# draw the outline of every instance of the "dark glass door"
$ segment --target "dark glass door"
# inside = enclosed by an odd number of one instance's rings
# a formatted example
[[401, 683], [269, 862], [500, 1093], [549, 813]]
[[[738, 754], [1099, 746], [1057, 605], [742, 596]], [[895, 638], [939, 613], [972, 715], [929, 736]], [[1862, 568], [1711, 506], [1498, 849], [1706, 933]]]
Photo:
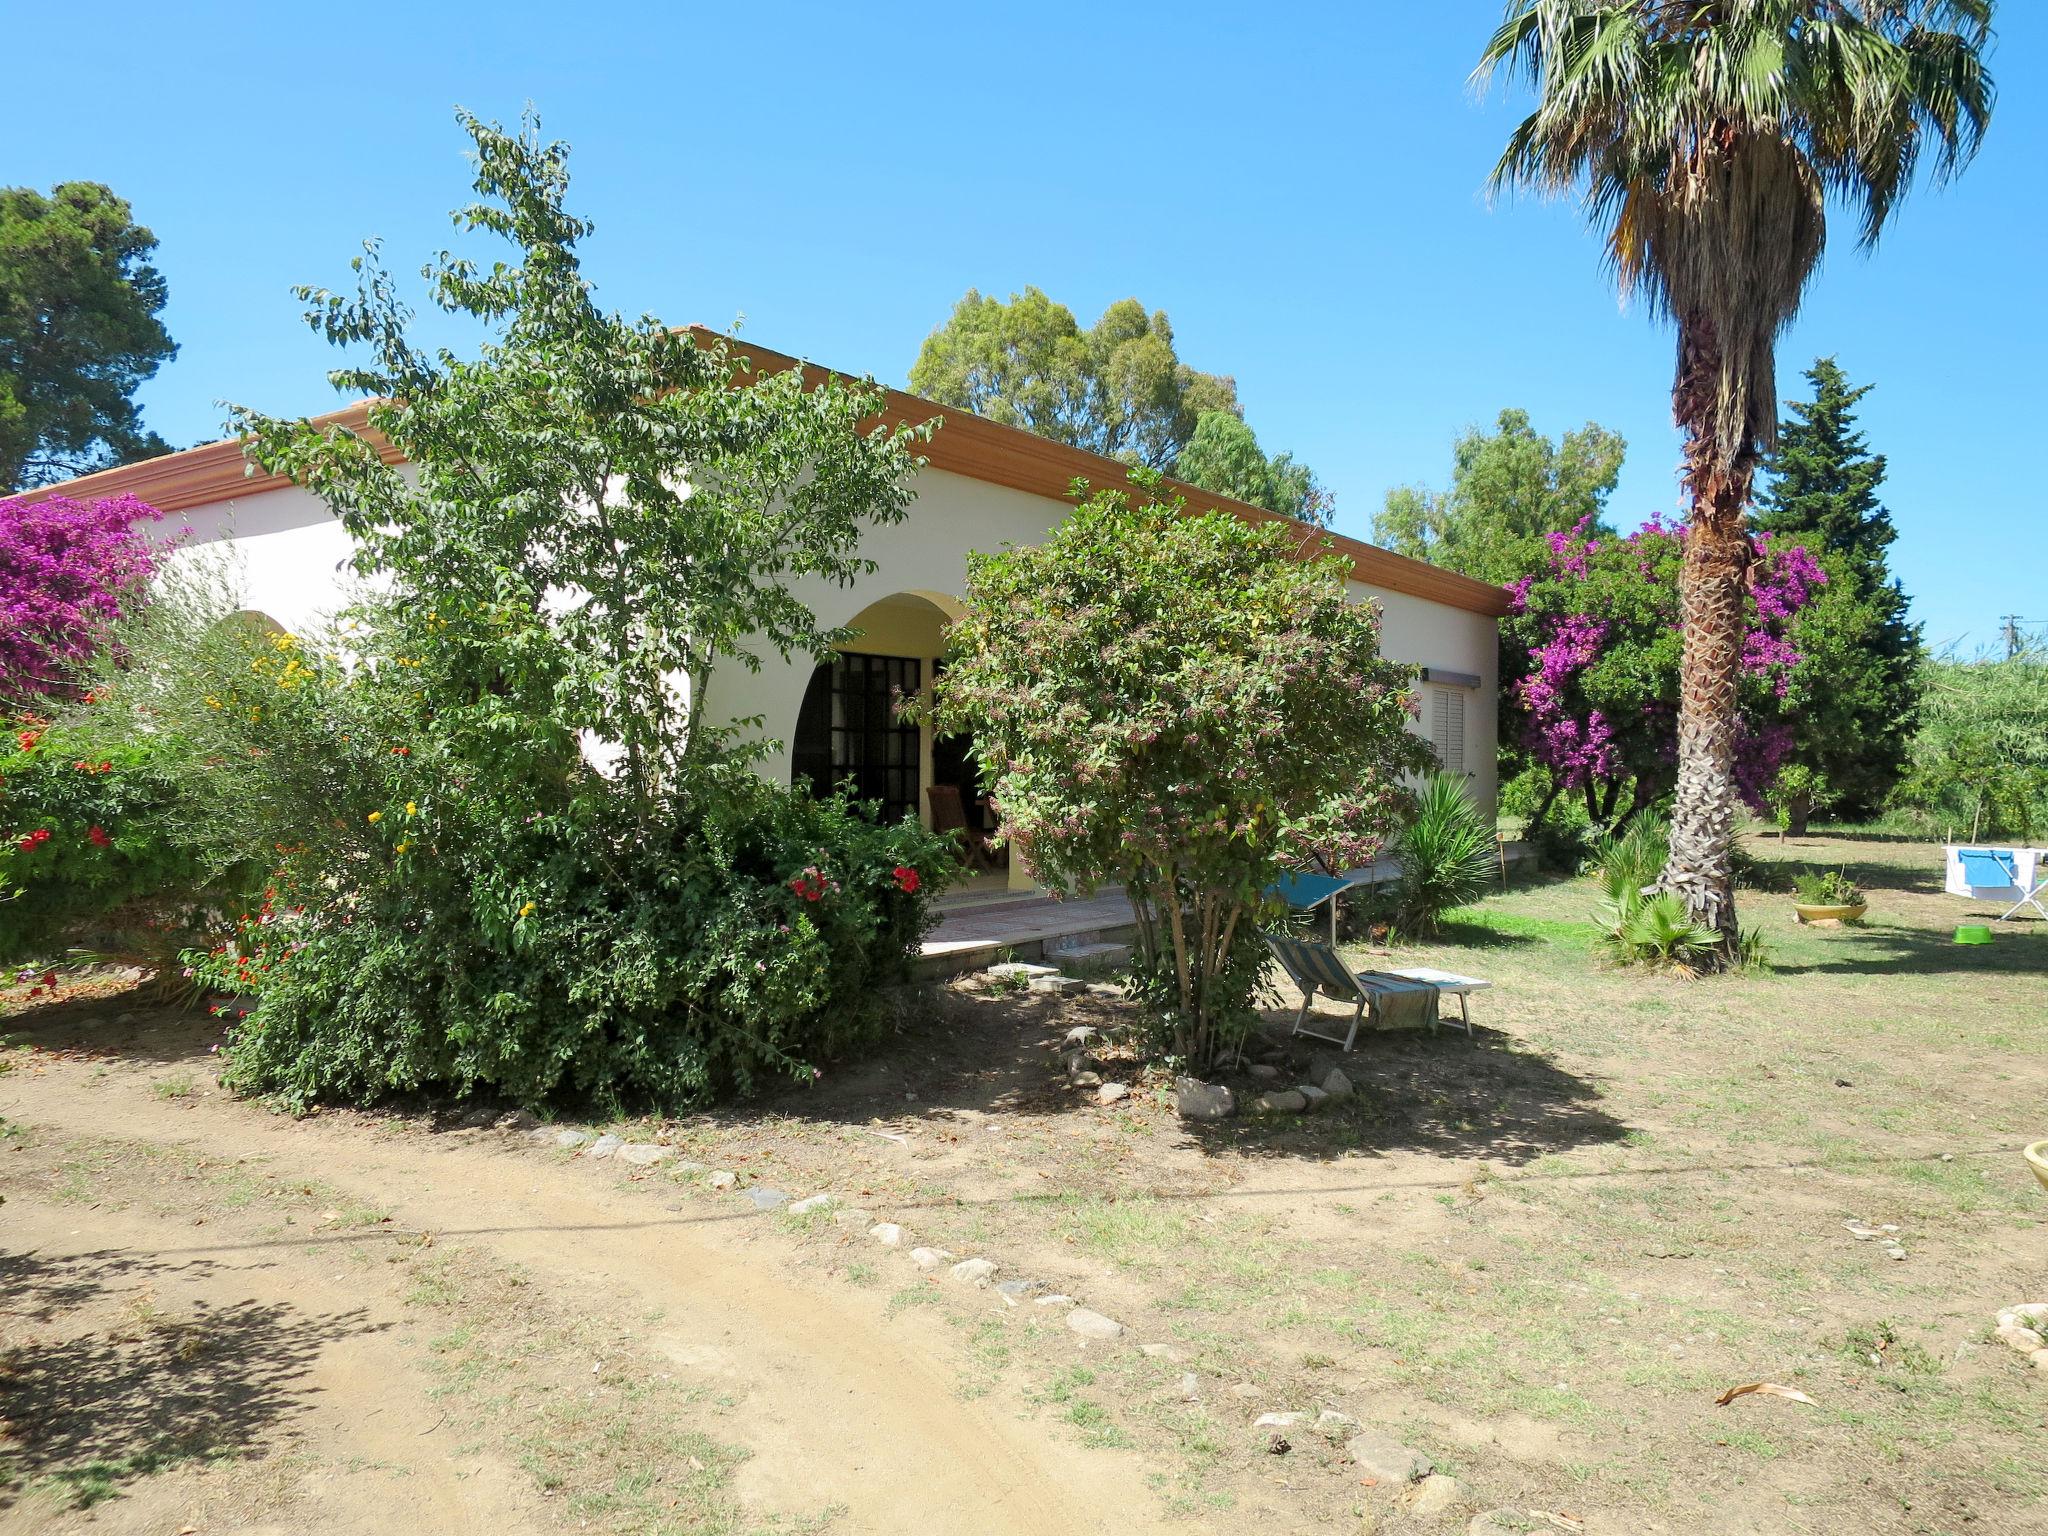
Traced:
[[921, 762], [920, 727], [897, 718], [901, 702], [916, 697], [921, 687], [921, 662], [911, 658], [843, 652], [817, 667], [806, 694], [792, 742], [793, 783], [807, 783], [823, 795], [842, 783], [850, 783], [857, 798], [877, 804], [885, 820], [917, 815]]

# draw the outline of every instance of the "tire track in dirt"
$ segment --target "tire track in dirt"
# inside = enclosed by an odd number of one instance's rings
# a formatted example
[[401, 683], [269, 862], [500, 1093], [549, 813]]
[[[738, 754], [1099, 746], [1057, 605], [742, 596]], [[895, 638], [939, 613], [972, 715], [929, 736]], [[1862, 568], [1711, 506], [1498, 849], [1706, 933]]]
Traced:
[[[51, 1063], [33, 1075], [9, 1078], [0, 1114], [59, 1133], [139, 1139], [224, 1156], [246, 1156], [313, 1177], [392, 1211], [395, 1221], [522, 1266], [561, 1302], [626, 1320], [660, 1314], [643, 1332], [646, 1344], [692, 1370], [722, 1375], [743, 1399], [716, 1432], [753, 1453], [737, 1487], [756, 1514], [844, 1506], [836, 1531], [892, 1533], [945, 1530], [984, 1536], [1073, 1536], [1189, 1529], [1161, 1521], [1144, 1486], [1145, 1461], [1129, 1452], [1085, 1450], [1018, 1416], [1018, 1399], [1002, 1392], [968, 1402], [955, 1395], [957, 1346], [941, 1321], [912, 1312], [889, 1318], [882, 1296], [791, 1273], [792, 1246], [745, 1218], [709, 1207], [659, 1211], [653, 1192], [618, 1189], [600, 1177], [506, 1144], [338, 1122], [286, 1120], [217, 1094], [168, 1103], [154, 1097], [147, 1068], [123, 1063]], [[273, 1239], [277, 1246], [389, 1241], [374, 1233]]]

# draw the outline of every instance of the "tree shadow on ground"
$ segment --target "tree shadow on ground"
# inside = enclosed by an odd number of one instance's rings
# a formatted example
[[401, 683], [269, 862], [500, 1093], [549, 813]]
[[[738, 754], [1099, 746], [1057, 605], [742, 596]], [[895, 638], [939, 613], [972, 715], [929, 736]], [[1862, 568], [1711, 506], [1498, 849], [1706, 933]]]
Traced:
[[[1246, 1049], [1253, 1060], [1279, 1068], [1279, 1076], [1266, 1081], [1231, 1075], [1241, 1112], [1227, 1121], [1185, 1124], [1185, 1133], [1204, 1149], [1260, 1157], [1320, 1160], [1408, 1151], [1519, 1166], [1544, 1156], [1622, 1139], [1630, 1128], [1602, 1108], [1598, 1084], [1563, 1067], [1554, 1058], [1479, 1024], [1471, 1036], [1458, 1027], [1361, 1033], [1351, 1053], [1290, 1034], [1293, 1012], [1268, 1013]], [[1342, 1072], [1354, 1091], [1304, 1114], [1244, 1112], [1262, 1091], [1325, 1083], [1333, 1069]], [[1324, 1024], [1340, 1022], [1334, 1014], [1323, 1014]]]
[[1535, 935], [1496, 928], [1481, 920], [1446, 918], [1440, 922], [1437, 931], [1427, 940], [1432, 944], [1478, 949], [1522, 948], [1546, 942]]
[[[1951, 934], [1918, 927], [1867, 921], [1829, 932], [1827, 957], [1818, 960], [1773, 962], [1772, 971], [1778, 975], [1898, 973], [1932, 975], [2006, 974], [2037, 979], [2048, 974], [2048, 924], [2036, 919], [2024, 927], [2015, 922], [1994, 928], [1994, 941], [1988, 945], [1963, 945], [1955, 943]], [[1966, 916], [1958, 921], [1984, 921]]]
[[[1242, 1107], [1264, 1089], [1322, 1082], [1339, 1065], [1356, 1089], [1350, 1098], [1308, 1115], [1239, 1115], [1211, 1126], [1173, 1121], [1174, 1133], [1204, 1152], [1315, 1160], [1414, 1151], [1518, 1165], [1553, 1152], [1618, 1140], [1629, 1129], [1602, 1109], [1600, 1086], [1482, 1026], [1474, 1039], [1459, 1029], [1362, 1035], [1352, 1054], [1288, 1035], [1293, 1009], [1271, 1012], [1248, 1048], [1248, 1059], [1273, 1066], [1280, 1075], [1264, 1082], [1245, 1069], [1209, 1076], [1229, 1083]], [[1146, 1090], [1134, 1031], [1141, 1027], [1132, 1003], [1100, 993], [1066, 996], [1007, 993], [966, 983], [935, 989], [930, 1007], [906, 1019], [893, 1042], [811, 1087], [705, 1112], [704, 1121], [728, 1130], [756, 1124], [764, 1111], [801, 1120], [869, 1128], [908, 1116], [923, 1120], [1003, 1114], [1079, 1118], [1105, 1115], [1092, 1087], [1071, 1085], [1060, 1058], [1069, 1030], [1099, 1031], [1097, 1076]]]
[[47, 1051], [116, 1057], [147, 1065], [193, 1065], [208, 1058], [222, 1037], [222, 1021], [200, 1010], [145, 1003], [131, 993], [59, 998], [0, 1017], [0, 1040]]
[[[0, 1276], [9, 1297], [29, 1296], [34, 1309], [27, 1314], [52, 1331], [16, 1337], [0, 1354], [0, 1511], [33, 1489], [46, 1491], [71, 1508], [86, 1508], [119, 1494], [126, 1483], [184, 1462], [252, 1455], [308, 1404], [310, 1371], [322, 1348], [338, 1339], [377, 1330], [360, 1310], [322, 1316], [301, 1314], [287, 1304], [247, 1300], [223, 1306], [197, 1305], [173, 1317], [133, 1302], [115, 1318], [82, 1332], [70, 1331], [76, 1310], [104, 1296], [107, 1275], [139, 1272], [117, 1254], [7, 1255]], [[162, 1271], [189, 1271], [190, 1265], [144, 1265]]]

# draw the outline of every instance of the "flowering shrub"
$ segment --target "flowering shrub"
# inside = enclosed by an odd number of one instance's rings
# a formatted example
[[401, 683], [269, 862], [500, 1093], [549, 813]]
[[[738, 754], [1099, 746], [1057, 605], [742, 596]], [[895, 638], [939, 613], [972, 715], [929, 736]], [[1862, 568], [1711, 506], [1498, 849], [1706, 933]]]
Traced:
[[212, 901], [216, 872], [184, 842], [175, 825], [187, 798], [159, 740], [148, 735], [116, 742], [68, 720], [52, 727], [33, 715], [18, 716], [0, 759], [0, 963], [53, 959], [68, 947], [122, 955], [160, 966], [166, 964], [196, 918], [192, 909]]
[[[1686, 530], [1654, 520], [1636, 533], [1616, 538], [1589, 538], [1589, 524], [1548, 535], [1544, 564], [1508, 586], [1511, 611], [1502, 628], [1503, 674], [1514, 680], [1504, 692], [1511, 730], [1529, 761], [1548, 771], [1553, 792], [1580, 791], [1593, 824], [1609, 824], [1667, 794], [1675, 778], [1677, 701], [1681, 642], [1678, 587]], [[1798, 617], [1828, 578], [1806, 549], [1757, 535], [1749, 596], [1750, 621], [1743, 648], [1744, 681], [1736, 779], [1746, 799], [1760, 808], [1791, 745], [1782, 705], [1804, 657], [1795, 641]]]
[[141, 526], [164, 514], [131, 495], [83, 503], [60, 495], [34, 502], [11, 498], [0, 499], [0, 700], [22, 703], [43, 694], [69, 694], [74, 670], [91, 658], [101, 636], [143, 592], [157, 565], [157, 554]]
[[1263, 965], [1253, 912], [1283, 859], [1320, 851], [1341, 867], [1364, 862], [1394, 829], [1410, 800], [1400, 777], [1430, 765], [1428, 746], [1409, 730], [1411, 671], [1379, 657], [1377, 609], [1348, 601], [1341, 559], [1303, 559], [1284, 526], [1252, 527], [1222, 514], [1188, 519], [1178, 501], [1154, 501], [1141, 471], [1139, 497], [1099, 490], [1040, 545], [970, 558], [966, 605], [938, 691], [938, 727], [971, 730], [1014, 850], [1041, 882], [1085, 891], [1116, 881], [1131, 898], [1140, 929], [1137, 981], [1157, 1008], [1171, 1053], [1200, 1067], [1235, 1044]]
[[364, 1102], [401, 1092], [494, 1090], [526, 1104], [561, 1098], [684, 1106], [755, 1086], [763, 1075], [816, 1076], [823, 1064], [871, 1038], [882, 1022], [883, 984], [900, 978], [934, 917], [922, 889], [950, 867], [950, 848], [913, 822], [878, 827], [848, 805], [769, 784], [738, 765], [709, 769], [676, 805], [673, 829], [659, 846], [638, 842], [570, 807], [537, 817], [508, 815], [445, 796], [390, 814], [389, 875], [358, 882], [338, 901], [300, 858], [287, 861], [277, 899], [305, 901], [308, 910], [280, 926], [261, 923], [215, 954], [191, 957], [204, 980], [261, 1001], [230, 1033], [227, 1082], [298, 1106], [330, 1098]]

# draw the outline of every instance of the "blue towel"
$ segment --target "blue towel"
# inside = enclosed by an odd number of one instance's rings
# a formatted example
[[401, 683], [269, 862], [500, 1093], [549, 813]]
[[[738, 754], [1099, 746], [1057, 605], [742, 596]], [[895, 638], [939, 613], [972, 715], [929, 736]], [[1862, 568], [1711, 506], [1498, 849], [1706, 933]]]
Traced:
[[1959, 849], [1958, 854], [1967, 884], [1974, 889], [2002, 889], [2017, 888], [2018, 874], [2014, 853], [2004, 850], [1976, 849]]

